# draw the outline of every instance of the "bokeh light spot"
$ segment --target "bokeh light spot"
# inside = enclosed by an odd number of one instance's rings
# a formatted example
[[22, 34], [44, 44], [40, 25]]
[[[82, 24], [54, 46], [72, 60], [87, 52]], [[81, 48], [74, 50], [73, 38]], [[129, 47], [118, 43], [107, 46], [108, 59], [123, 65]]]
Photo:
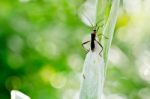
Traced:
[[71, 68], [72, 69], [75, 71], [80, 71], [83, 63], [83, 59], [79, 56], [81, 55], [76, 54], [73, 54], [69, 55], [67, 63], [68, 63], [68, 64]]
[[23, 42], [22, 38], [17, 35], [13, 35], [15, 36], [11, 36], [8, 40], [7, 44], [9, 49], [14, 52], [16, 53], [20, 53], [22, 51], [23, 47]]
[[9, 90], [15, 89], [19, 89], [21, 85], [21, 79], [19, 77], [15, 76], [10, 76], [12, 77], [8, 77], [5, 83], [6, 88]]
[[150, 83], [150, 60], [149, 62], [150, 56], [150, 52], [146, 50], [147, 51], [143, 51], [143, 53], [141, 55], [140, 54], [136, 63], [138, 67], [138, 71], [141, 78], [146, 81]]
[[52, 76], [50, 79], [50, 84], [55, 88], [59, 89], [63, 87], [64, 87], [65, 83], [66, 85], [66, 80], [67, 80], [64, 75], [63, 73], [57, 73], [53, 75]]

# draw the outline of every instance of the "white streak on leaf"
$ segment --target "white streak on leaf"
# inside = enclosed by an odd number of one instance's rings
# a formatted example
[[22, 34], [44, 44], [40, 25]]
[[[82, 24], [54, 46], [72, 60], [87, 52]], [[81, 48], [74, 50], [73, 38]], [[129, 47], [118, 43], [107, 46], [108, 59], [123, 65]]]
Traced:
[[91, 52], [93, 51], [89, 51], [86, 56], [83, 69], [83, 76], [81, 85], [80, 94], [80, 99], [101, 99], [101, 98], [103, 91], [104, 75], [104, 64], [103, 59], [99, 54], [99, 53], [95, 51]]

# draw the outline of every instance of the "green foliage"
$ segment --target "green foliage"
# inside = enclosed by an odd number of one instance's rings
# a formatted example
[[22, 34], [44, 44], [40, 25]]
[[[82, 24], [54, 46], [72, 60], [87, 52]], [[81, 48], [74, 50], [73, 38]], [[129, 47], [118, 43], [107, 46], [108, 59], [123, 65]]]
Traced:
[[[85, 26], [77, 16], [77, 10], [80, 5], [83, 1], [77, 0], [78, 1], [73, 0], [69, 1], [65, 0], [12, 0], [14, 1], [6, 0], [1, 0], [0, 3], [0, 99], [10, 99], [10, 91], [13, 89], [19, 90], [29, 96], [33, 99], [72, 99], [72, 97], [75, 97], [80, 87], [80, 74], [82, 70], [83, 62], [85, 55], [85, 53], [81, 45], [82, 38], [87, 34], [91, 32], [89, 28]], [[112, 94], [118, 94], [127, 98], [128, 99], [143, 99], [147, 96], [148, 97], [149, 88], [149, 61], [147, 61], [149, 58], [149, 54], [150, 46], [149, 48], [150, 37], [149, 33], [150, 29], [149, 24], [149, 14], [144, 9], [146, 9], [147, 0], [141, 1], [141, 6], [144, 5], [142, 10], [136, 14], [129, 12], [134, 10], [129, 10], [129, 8], [123, 8], [119, 9], [119, 17], [117, 21], [117, 25], [115, 29], [114, 35], [112, 35], [114, 26], [115, 20], [116, 22], [115, 15], [109, 18], [109, 12], [111, 8], [109, 2], [105, 9], [105, 14], [101, 14], [99, 11], [97, 15], [99, 18], [105, 18], [104, 23], [106, 24], [106, 20], [110, 20], [107, 24], [110, 23], [112, 24], [103, 27], [105, 31], [100, 30], [99, 33], [106, 32], [106, 37], [109, 32], [111, 35], [108, 35], [109, 40], [102, 38], [102, 41], [106, 41], [108, 44], [103, 43], [106, 49], [104, 51], [105, 62], [108, 59], [107, 51], [110, 47], [111, 41], [113, 36], [112, 44], [109, 56], [107, 73], [105, 85], [105, 91], [108, 96]], [[113, 23], [110, 19], [113, 18]], [[105, 16], [99, 17], [101, 15]]]
[[[65, 81], [69, 79], [68, 75], [72, 70], [68, 63], [69, 57], [83, 55], [83, 52], [81, 44], [82, 36], [85, 31], [83, 24], [80, 22], [79, 18], [77, 18], [75, 10], [76, 10], [76, 5], [74, 5], [73, 0], [69, 2], [65, 0], [61, 1], [54, 1], [56, 0], [48, 1], [34, 1], [22, 2], [27, 0], [13, 1], [0, 1], [0, 28], [1, 26], [0, 33], [0, 68], [1, 66], [0, 73], [0, 99], [10, 99], [10, 90], [14, 89], [19, 90], [25, 93], [34, 99], [41, 99], [41, 97], [44, 99], [59, 99], [62, 97], [60, 93], [62, 90], [59, 90], [50, 83], [56, 83], [60, 84], [62, 79], [59, 79], [55, 82], [53, 76], [57, 75], [65, 77]], [[80, 70], [81, 65], [77, 68]], [[63, 90], [67, 87], [63, 86]], [[82, 58], [81, 56], [78, 58]], [[47, 77], [43, 76], [46, 75]]]
[[120, 0], [114, 0], [112, 3], [112, 4], [109, 17], [108, 18], [107, 22], [104, 28], [103, 33], [104, 36], [108, 37], [108, 39], [107, 39], [104, 37], [103, 36], [103, 41], [102, 41], [104, 44], [104, 56], [105, 64], [107, 65], [108, 58], [109, 56], [108, 55], [111, 45], [113, 37], [113, 35], [117, 19], [118, 14], [119, 10], [118, 12], [119, 8]]

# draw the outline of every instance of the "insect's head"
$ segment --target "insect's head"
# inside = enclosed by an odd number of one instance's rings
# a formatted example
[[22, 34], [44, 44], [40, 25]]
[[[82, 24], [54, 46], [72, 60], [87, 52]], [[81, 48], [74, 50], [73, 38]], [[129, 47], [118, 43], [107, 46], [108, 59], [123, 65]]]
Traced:
[[94, 29], [92, 30], [96, 32], [96, 29]]
[[97, 31], [96, 26], [93, 27], [93, 32], [96, 33]]

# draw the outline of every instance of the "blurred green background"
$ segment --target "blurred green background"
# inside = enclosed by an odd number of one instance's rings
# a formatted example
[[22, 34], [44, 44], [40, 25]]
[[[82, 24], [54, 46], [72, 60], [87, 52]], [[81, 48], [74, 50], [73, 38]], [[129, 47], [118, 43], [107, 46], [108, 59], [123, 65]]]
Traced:
[[[0, 3], [0, 99], [10, 99], [10, 91], [14, 89], [18, 90], [28, 95], [33, 99], [77, 99], [79, 93], [80, 85], [80, 80], [84, 59], [86, 54], [84, 50], [81, 45], [82, 38], [91, 32], [91, 29], [81, 22], [81, 21], [77, 14], [77, 11], [83, 1], [77, 0], [12, 0], [14, 1], [6, 0], [1, 0]], [[110, 53], [109, 62], [108, 66], [106, 79], [105, 84], [105, 89], [104, 93], [105, 99], [150, 99], [150, 29], [150, 15], [149, 8], [150, 0], [134, 0], [134, 2], [130, 0], [124, 0], [120, 6], [119, 13], [112, 45]]]

